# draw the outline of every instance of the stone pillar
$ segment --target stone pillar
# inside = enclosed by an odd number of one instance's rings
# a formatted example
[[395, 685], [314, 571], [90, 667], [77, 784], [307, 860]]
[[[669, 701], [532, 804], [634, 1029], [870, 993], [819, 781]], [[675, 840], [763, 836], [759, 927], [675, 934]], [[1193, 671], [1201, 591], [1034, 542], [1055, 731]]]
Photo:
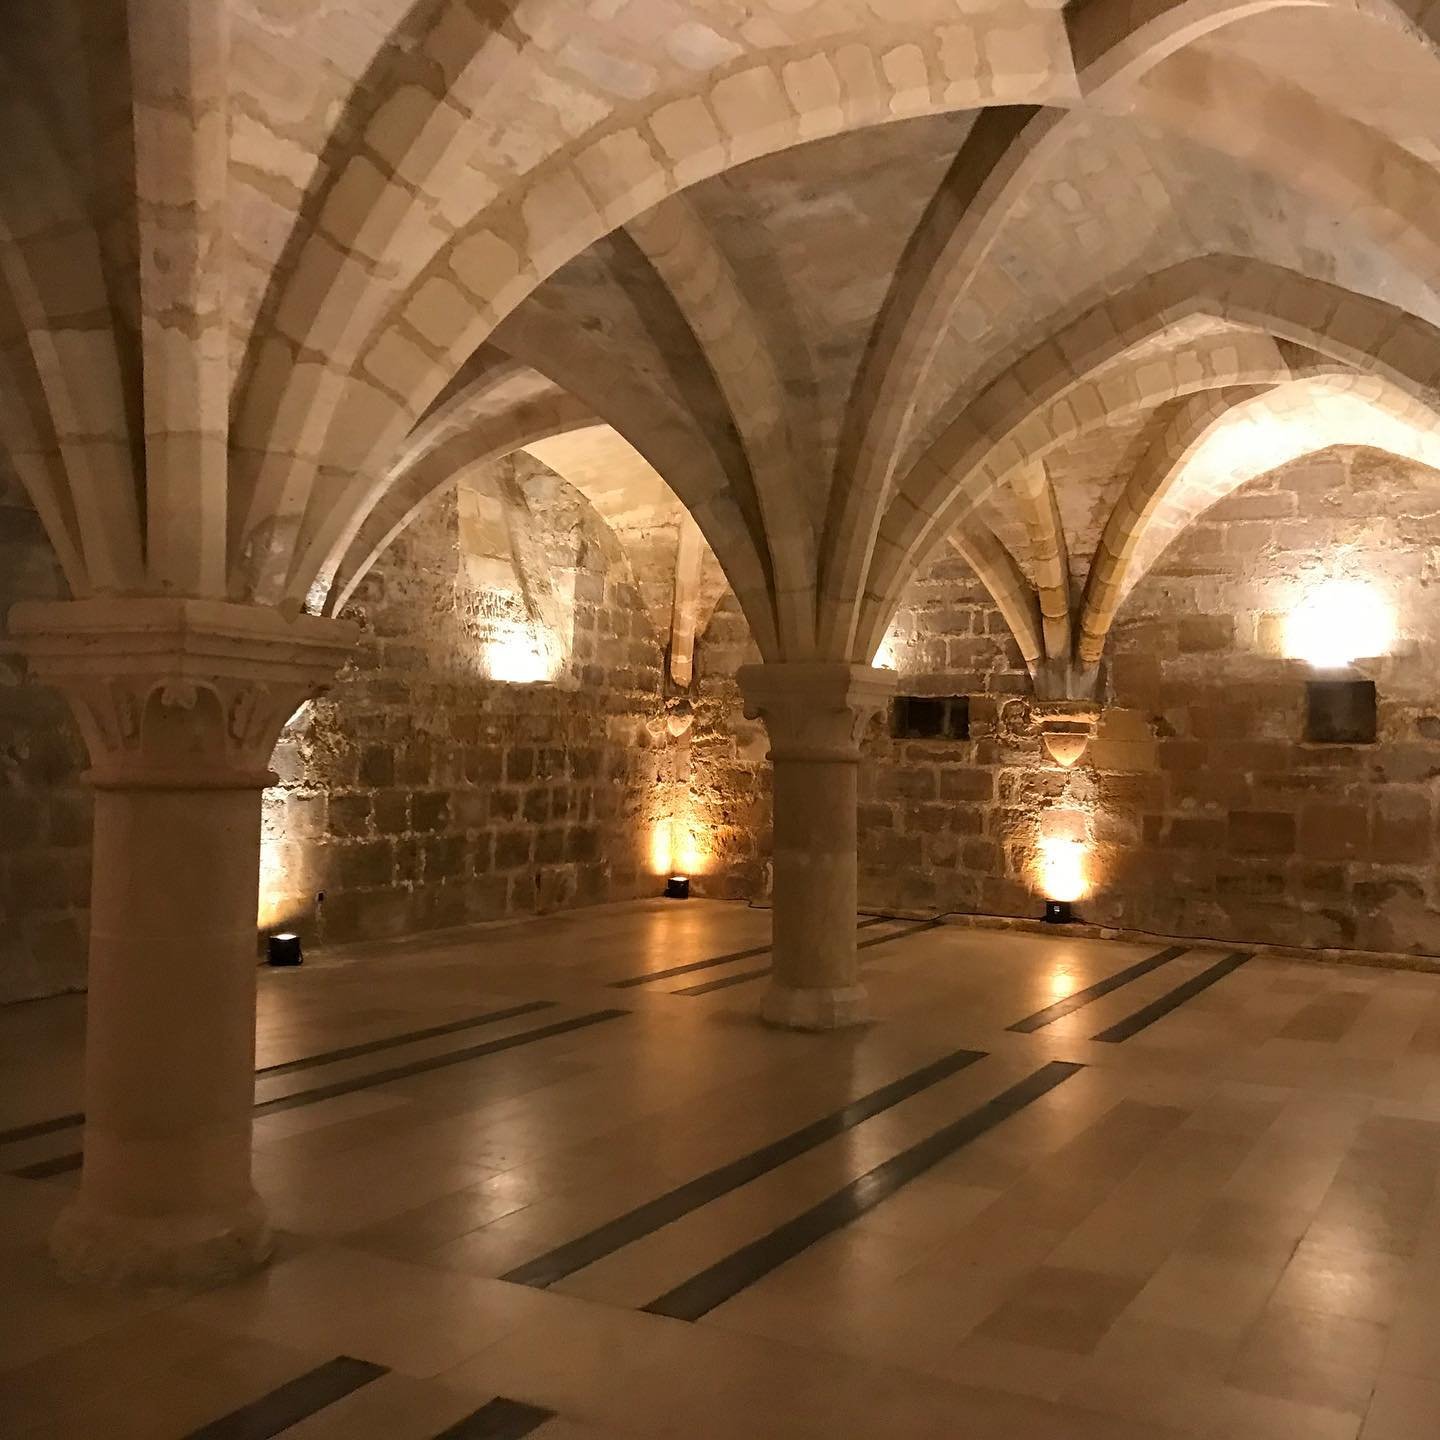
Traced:
[[52, 1234], [52, 1252], [69, 1278], [114, 1282], [185, 1283], [225, 1279], [265, 1260], [272, 1242], [265, 1214], [251, 1183], [257, 904], [261, 798], [271, 751], [288, 716], [331, 678], [352, 645], [353, 627], [307, 615], [287, 623], [275, 610], [216, 601], [134, 598], [16, 605], [9, 626], [35, 676], [67, 694], [89, 748], [96, 793], [86, 1051], [84, 1167], [78, 1195]]
[[865, 1020], [865, 992], [859, 981], [856, 945], [857, 873], [857, 771], [860, 739], [871, 716], [887, 702], [895, 687], [895, 672], [839, 662], [795, 662], [742, 667], [738, 674], [747, 716], [763, 719], [770, 739], [774, 797], [773, 974], [760, 1015], [770, 1023], [804, 1029], [831, 1029]]

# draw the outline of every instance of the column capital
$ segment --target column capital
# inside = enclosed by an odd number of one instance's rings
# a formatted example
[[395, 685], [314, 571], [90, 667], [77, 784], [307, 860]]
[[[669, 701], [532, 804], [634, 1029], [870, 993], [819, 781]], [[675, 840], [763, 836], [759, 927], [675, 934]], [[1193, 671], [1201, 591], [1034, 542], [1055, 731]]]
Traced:
[[61, 690], [71, 702], [92, 759], [91, 783], [103, 788], [240, 788], [269, 784], [268, 759], [284, 723], [303, 701], [323, 691], [350, 653], [359, 632], [349, 623], [304, 614], [288, 621], [272, 608], [216, 600], [146, 596], [19, 603], [10, 610], [8, 628], [34, 677]]
[[763, 720], [771, 740], [771, 760], [858, 761], [860, 741], [871, 717], [886, 705], [894, 692], [897, 678], [894, 671], [844, 662], [800, 661], [743, 666], [736, 672], [747, 718]]
[[1044, 744], [1052, 759], [1064, 768], [1072, 768], [1083, 756], [1097, 733], [1101, 711], [1100, 702], [1093, 700], [1069, 699], [1055, 700], [1037, 699], [1032, 706], [1032, 715]]

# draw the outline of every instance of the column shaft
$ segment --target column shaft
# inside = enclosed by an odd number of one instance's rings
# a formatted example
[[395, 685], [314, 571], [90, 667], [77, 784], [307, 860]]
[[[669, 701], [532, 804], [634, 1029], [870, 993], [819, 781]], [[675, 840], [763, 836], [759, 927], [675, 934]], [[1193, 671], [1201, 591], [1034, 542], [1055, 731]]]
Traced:
[[857, 775], [860, 737], [868, 721], [893, 690], [894, 673], [845, 663], [811, 661], [744, 667], [738, 673], [748, 715], [764, 719], [771, 742], [774, 807], [774, 972], [760, 1014], [771, 1023], [806, 1029], [831, 1029], [866, 1019], [865, 993], [859, 979], [856, 945], [857, 871]]
[[96, 796], [86, 1053], [86, 1123], [84, 1167], [79, 1198], [56, 1232], [55, 1251], [67, 1272], [93, 1278], [120, 1278], [131, 1273], [182, 1281], [232, 1273], [261, 1261], [271, 1239], [250, 1176], [256, 982], [255, 921], [261, 791], [254, 788], [102, 788]]
[[857, 765], [854, 759], [793, 759], [773, 757], [774, 834], [774, 985], [778, 990], [827, 992], [826, 1005], [838, 1011], [863, 1008], [856, 953], [857, 865], [856, 801]]
[[85, 1075], [86, 1131], [81, 1189], [52, 1232], [52, 1252], [70, 1278], [148, 1284], [207, 1283], [249, 1270], [270, 1252], [270, 1231], [251, 1180], [260, 811], [269, 755], [288, 715], [329, 681], [353, 642], [353, 627], [311, 616], [290, 619], [263, 607], [193, 599], [111, 598], [17, 605], [9, 623], [35, 675], [66, 693], [89, 748], [96, 791]]

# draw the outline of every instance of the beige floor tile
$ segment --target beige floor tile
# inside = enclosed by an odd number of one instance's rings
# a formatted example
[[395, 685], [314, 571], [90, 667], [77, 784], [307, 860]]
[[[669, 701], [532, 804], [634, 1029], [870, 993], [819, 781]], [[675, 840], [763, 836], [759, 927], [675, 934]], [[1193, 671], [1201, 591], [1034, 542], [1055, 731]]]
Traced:
[[1139, 1282], [1105, 1273], [1046, 1264], [1030, 1273], [1010, 1297], [976, 1329], [977, 1336], [1038, 1349], [1081, 1355], [1091, 1353], [1139, 1290]]
[[1440, 1378], [1424, 1378], [1382, 1371], [1360, 1434], [1362, 1440], [1432, 1440], [1440, 1431]]
[[192, 1319], [236, 1334], [268, 1337], [290, 1345], [348, 1354], [421, 1377], [437, 1374], [491, 1344], [535, 1314], [548, 1298], [530, 1290], [354, 1251], [325, 1247], [272, 1267], [254, 1277], [188, 1301], [175, 1312], [181, 1319]]
[[1382, 1252], [1339, 1249], [1308, 1240], [1301, 1243], [1281, 1277], [1273, 1296], [1276, 1303], [1379, 1324], [1389, 1324], [1399, 1307], [1411, 1270], [1406, 1260]]
[[1254, 1392], [1363, 1417], [1368, 1406], [1385, 1347], [1385, 1329], [1375, 1323], [1272, 1303], [1242, 1340], [1227, 1376], [1230, 1385]]
[[[169, 1440], [339, 1353], [393, 1366], [393, 1373], [292, 1428], [297, 1440], [424, 1440], [498, 1394], [556, 1409], [545, 1440], [850, 1440], [1357, 1440], [1429, 1437], [1440, 1348], [1440, 978], [1260, 959], [1131, 1041], [1103, 1046], [1088, 1037], [1205, 962], [1203, 955], [1030, 1036], [1005, 1030], [1013, 1021], [1149, 952], [1146, 947], [952, 928], [865, 952], [882, 1024], [836, 1035], [795, 1035], [754, 1025], [746, 986], [703, 999], [604, 987], [608, 979], [764, 942], [767, 915], [700, 900], [687, 907], [615, 906], [418, 945], [377, 945], [355, 958], [260, 977], [261, 1064], [443, 1023], [521, 999], [554, 998], [562, 1015], [620, 1002], [634, 1012], [623, 1021], [263, 1117], [257, 1126], [256, 1180], [285, 1231], [279, 1262], [261, 1275], [199, 1295], [124, 1296], [61, 1285], [43, 1255], [42, 1238], [69, 1187], [0, 1178], [0, 1433]], [[629, 1309], [802, 1210], [1053, 1058], [1087, 1065], [1072, 1079], [689, 1325]], [[492, 1278], [962, 1045], [991, 1058], [544, 1292]], [[20, 1123], [76, 1106], [83, 1004], [71, 997], [0, 1017], [0, 1109]], [[541, 1016], [266, 1082], [293, 1089], [535, 1024]]]

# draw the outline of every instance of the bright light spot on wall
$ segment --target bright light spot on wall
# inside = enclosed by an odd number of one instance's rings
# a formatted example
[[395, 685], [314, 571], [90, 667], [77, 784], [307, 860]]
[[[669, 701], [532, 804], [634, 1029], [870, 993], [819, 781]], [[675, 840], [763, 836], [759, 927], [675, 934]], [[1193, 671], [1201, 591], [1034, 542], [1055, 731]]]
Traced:
[[268, 930], [281, 921], [285, 911], [285, 873], [278, 842], [267, 835], [262, 841], [260, 878], [257, 917], [257, 927], [262, 930]]
[[1395, 621], [1392, 606], [1371, 584], [1356, 580], [1328, 581], [1310, 590], [1288, 616], [1285, 627], [1285, 653], [1318, 668], [1340, 668], [1357, 659], [1384, 655], [1394, 643]]
[[1071, 902], [1082, 899], [1090, 891], [1085, 862], [1088, 852], [1088, 822], [1084, 811], [1072, 808], [1055, 808], [1044, 813], [1039, 820], [1036, 857], [1038, 887], [1045, 900]]
[[553, 680], [559, 668], [549, 646], [536, 626], [519, 621], [493, 620], [487, 627], [487, 638], [481, 642], [481, 662], [486, 674], [493, 680], [515, 684], [530, 684]]
[[688, 826], [683, 829], [675, 858], [678, 873], [689, 875], [702, 874], [709, 866], [709, 855], [695, 826]]
[[1041, 891], [1046, 899], [1071, 902], [1084, 898], [1087, 888], [1085, 865], [1085, 846], [1081, 842], [1060, 837], [1046, 837], [1039, 842], [1039, 860]]
[[674, 853], [673, 840], [673, 821], [667, 818], [657, 822], [652, 833], [651, 846], [651, 869], [653, 874], [664, 875], [672, 874]]
[[899, 670], [902, 656], [912, 644], [914, 637], [913, 629], [914, 619], [910, 612], [906, 611], [896, 616], [871, 661], [873, 668]]
[[667, 876], [674, 874], [690, 876], [703, 874], [710, 868], [711, 858], [703, 827], [695, 820], [676, 816], [659, 819], [655, 824], [651, 838], [651, 869], [654, 874]]
[[285, 812], [282, 792], [273, 789], [266, 792], [263, 810], [257, 916], [257, 929], [269, 931], [281, 926], [296, 926], [303, 917], [302, 879], [289, 873], [296, 849], [287, 843], [288, 839], [284, 826]]

